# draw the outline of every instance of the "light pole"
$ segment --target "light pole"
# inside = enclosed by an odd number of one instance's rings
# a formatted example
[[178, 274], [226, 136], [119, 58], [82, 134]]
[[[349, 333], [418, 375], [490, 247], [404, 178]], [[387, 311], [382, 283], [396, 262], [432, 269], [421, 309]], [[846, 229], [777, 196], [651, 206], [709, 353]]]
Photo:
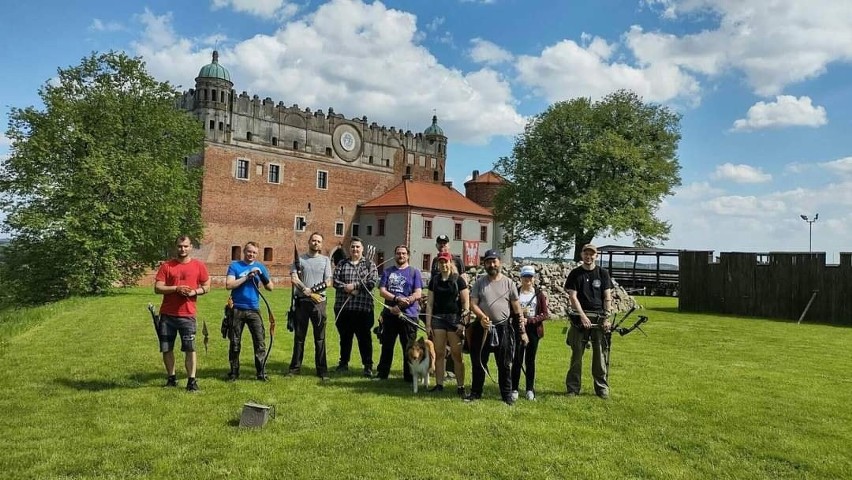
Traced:
[[811, 220], [807, 215], [800, 215], [801, 218], [809, 224], [809, 253], [812, 252], [812, 224], [818, 220], [819, 215], [820, 214], [816, 213]]

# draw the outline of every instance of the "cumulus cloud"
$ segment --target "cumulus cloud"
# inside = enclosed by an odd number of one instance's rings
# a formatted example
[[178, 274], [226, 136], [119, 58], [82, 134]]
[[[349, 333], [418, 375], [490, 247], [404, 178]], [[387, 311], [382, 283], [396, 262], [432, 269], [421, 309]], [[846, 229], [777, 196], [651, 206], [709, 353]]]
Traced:
[[749, 108], [745, 118], [736, 120], [733, 125], [732, 131], [751, 131], [760, 129], [796, 126], [818, 127], [827, 124], [826, 109], [821, 106], [813, 106], [811, 98], [805, 96], [797, 97], [786, 95], [776, 96], [775, 102], [758, 102]]
[[120, 31], [124, 30], [124, 26], [120, 22], [107, 21], [103, 21], [95, 17], [89, 27], [89, 31], [100, 32], [113, 32]]
[[711, 213], [724, 216], [759, 217], [776, 214], [787, 211], [786, 204], [780, 200], [761, 198], [753, 196], [722, 196], [701, 203], [701, 207], [705, 210]]
[[828, 162], [821, 163], [820, 165], [831, 172], [844, 175], [852, 175], [852, 157], [847, 157]]
[[495, 44], [486, 40], [479, 38], [475, 38], [470, 41], [473, 45], [470, 52], [470, 56], [475, 62], [484, 64], [495, 65], [506, 62], [511, 61], [513, 57], [511, 53]]
[[745, 164], [741, 164], [735, 165], [730, 162], [717, 166], [712, 178], [716, 179], [732, 181], [736, 183], [763, 183], [768, 182], [772, 179], [771, 175], [762, 171], [762, 169], [753, 167]]
[[[220, 63], [229, 70], [236, 89], [313, 109], [324, 109], [330, 106], [350, 118], [364, 115], [381, 124], [421, 131], [430, 124], [433, 110], [439, 111], [439, 123], [452, 142], [483, 143], [493, 136], [512, 136], [523, 130], [526, 119], [515, 110], [516, 103], [507, 80], [498, 73], [488, 68], [465, 72], [442, 65], [428, 50], [417, 42], [416, 18], [411, 14], [386, 7], [380, 2], [366, 4], [359, 0], [332, 0], [305, 17], [286, 22], [272, 34], [259, 34], [220, 48]], [[156, 77], [185, 85], [194, 79], [200, 67], [210, 62], [210, 50], [198, 50], [197, 43], [176, 34], [171, 26], [171, 15], [156, 16], [147, 10], [139, 18], [146, 26], [145, 35], [134, 45]], [[410, 124], [422, 118], [422, 125]]]
[[693, 182], [691, 183], [680, 187], [675, 190], [675, 197], [681, 200], [696, 200], [721, 195], [724, 191], [719, 188], [711, 186], [709, 182]]
[[214, 10], [222, 8], [230, 8], [235, 11], [263, 18], [271, 19], [284, 18], [294, 15], [298, 10], [298, 5], [286, 0], [212, 0], [211, 7]]
[[685, 99], [690, 103], [696, 101], [700, 89], [698, 81], [671, 63], [659, 62], [639, 67], [611, 59], [618, 46], [598, 37], [591, 37], [584, 34], [584, 46], [570, 40], [563, 40], [542, 50], [539, 56], [519, 56], [516, 63], [519, 80], [552, 102], [580, 96], [599, 98], [618, 89], [630, 89], [649, 101], [666, 102]]
[[697, 33], [679, 36], [660, 32], [646, 32], [640, 27], [633, 27], [626, 35], [626, 42], [640, 63], [652, 65], [660, 63], [670, 64], [694, 72], [712, 76], [721, 74], [731, 69], [742, 72], [753, 91], [764, 96], [779, 94], [787, 85], [820, 76], [831, 62], [852, 62], [852, 29], [847, 28], [852, 21], [852, 2], [832, 0], [776, 0], [769, 2], [762, 0], [643, 0], [646, 5], [662, 8], [664, 17], [673, 18], [689, 16], [705, 20], [714, 25]]

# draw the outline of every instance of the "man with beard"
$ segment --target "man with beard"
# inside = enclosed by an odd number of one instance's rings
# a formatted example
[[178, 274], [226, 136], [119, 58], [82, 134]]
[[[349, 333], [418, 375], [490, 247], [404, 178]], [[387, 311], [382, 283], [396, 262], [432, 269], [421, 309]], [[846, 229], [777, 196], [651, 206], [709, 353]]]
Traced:
[[409, 248], [404, 245], [398, 245], [394, 252], [396, 265], [385, 270], [380, 282], [380, 294], [385, 300], [385, 306], [380, 317], [382, 329], [380, 342], [382, 346], [375, 379], [384, 380], [388, 378], [393, 359], [393, 348], [398, 337], [403, 356], [403, 377], [406, 382], [412, 382], [412, 376], [408, 363], [405, 359], [405, 351], [409, 344], [415, 340], [419, 313], [419, 301], [422, 295], [422, 280], [420, 270], [409, 265]]
[[494, 350], [498, 373], [498, 383], [503, 401], [511, 406], [516, 402], [511, 394], [512, 388], [511, 370], [516, 338], [520, 331], [520, 341], [524, 344], [529, 343], [525, 328], [525, 320], [522, 316], [517, 287], [511, 279], [501, 273], [500, 252], [490, 248], [484, 255], [484, 264], [487, 275], [482, 276], [473, 284], [470, 294], [471, 311], [477, 316], [478, 321], [473, 324], [470, 352], [472, 371], [471, 393], [464, 398], [466, 402], [478, 400], [482, 395], [490, 352]]
[[257, 260], [259, 245], [251, 240], [244, 247], [243, 251], [244, 259], [239, 261], [234, 261], [229, 265], [226, 275], [226, 289], [231, 290], [231, 297], [234, 305], [232, 322], [228, 331], [229, 341], [229, 359], [230, 369], [227, 379], [234, 382], [239, 376], [240, 366], [241, 340], [244, 327], [248, 326], [254, 348], [254, 361], [256, 369], [256, 379], [263, 381], [269, 380], [262, 364], [266, 355], [264, 322], [260, 315], [259, 295], [259, 283], [267, 290], [272, 291], [274, 286], [269, 277], [269, 273], [266, 267]]
[[340, 261], [335, 270], [333, 281], [336, 292], [334, 309], [337, 320], [336, 324], [340, 339], [340, 360], [336, 372], [347, 372], [352, 348], [353, 334], [357, 339], [365, 377], [372, 377], [372, 345], [371, 330], [374, 319], [373, 297], [371, 293], [378, 280], [377, 268], [374, 262], [363, 258], [363, 242], [359, 237], [353, 237], [350, 241], [350, 257]]
[[332, 285], [332, 272], [330, 259], [320, 253], [322, 249], [323, 237], [320, 233], [314, 231], [309, 238], [309, 252], [300, 256], [301, 271], [297, 269], [296, 263], [291, 266], [291, 280], [295, 293], [296, 308], [294, 326], [294, 348], [289, 369], [289, 375], [296, 375], [300, 374], [304, 353], [304, 346], [309, 320], [313, 327], [315, 354], [316, 374], [324, 381], [329, 379], [326, 358], [325, 331], [326, 323], [326, 304], [325, 289]]
[[168, 375], [165, 387], [176, 387], [175, 359], [173, 349], [177, 334], [181, 336], [181, 349], [185, 354], [185, 366], [188, 377], [186, 388], [187, 392], [197, 392], [199, 388], [196, 379], [197, 358], [194, 343], [196, 331], [196, 305], [197, 297], [209, 292], [211, 283], [206, 266], [202, 261], [191, 258], [192, 242], [188, 236], [182, 235], [176, 239], [177, 257], [163, 263], [156, 272], [154, 289], [155, 293], [163, 295], [163, 300], [159, 312], [158, 334], [163, 361]]
[[[569, 315], [572, 324], [568, 333], [567, 342], [572, 351], [570, 365], [566, 378], [566, 385], [569, 397], [580, 394], [582, 371], [582, 362], [587, 342], [592, 341], [592, 372], [596, 396], [606, 400], [609, 395], [605, 356], [603, 344], [605, 334], [611, 327], [609, 318], [612, 310], [612, 283], [608, 272], [596, 265], [597, 249], [594, 245], [588, 244], [583, 247], [581, 255], [582, 263], [570, 272], [565, 283], [565, 289], [568, 293], [571, 306], [574, 312]], [[599, 324], [593, 324], [587, 315], [592, 313], [598, 314], [596, 320]]]

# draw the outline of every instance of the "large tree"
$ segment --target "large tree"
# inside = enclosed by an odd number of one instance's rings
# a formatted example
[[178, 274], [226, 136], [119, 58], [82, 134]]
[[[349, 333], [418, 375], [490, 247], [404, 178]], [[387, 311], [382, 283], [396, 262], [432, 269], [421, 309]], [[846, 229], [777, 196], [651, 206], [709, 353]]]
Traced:
[[198, 121], [175, 107], [176, 89], [167, 83], [157, 81], [146, 72], [144, 62], [121, 53], [112, 52], [84, 57], [78, 66], [58, 70], [58, 75], [38, 89], [44, 107], [11, 108], [7, 136], [12, 140], [11, 155], [3, 164], [0, 179], [5, 231], [11, 235], [11, 241], [4, 250], [0, 274], [21, 303], [38, 303], [72, 295], [102, 293], [118, 282], [132, 282], [164, 256], [179, 233], [200, 236], [200, 169], [186, 167], [186, 158], [202, 150], [204, 130]]
[[654, 216], [661, 202], [680, 182], [677, 149], [680, 138], [680, 116], [663, 106], [645, 103], [634, 92], [619, 90], [594, 103], [589, 98], [579, 98], [554, 104], [531, 120], [516, 141], [511, 156], [498, 159], [495, 170], [508, 182], [497, 194], [495, 209], [496, 217], [507, 226], [509, 244], [541, 238], [547, 243], [546, 252], [555, 257], [564, 257], [573, 246], [575, 260], [579, 260], [581, 246], [599, 235], [633, 235], [636, 245], [647, 246], [666, 239], [671, 226]]

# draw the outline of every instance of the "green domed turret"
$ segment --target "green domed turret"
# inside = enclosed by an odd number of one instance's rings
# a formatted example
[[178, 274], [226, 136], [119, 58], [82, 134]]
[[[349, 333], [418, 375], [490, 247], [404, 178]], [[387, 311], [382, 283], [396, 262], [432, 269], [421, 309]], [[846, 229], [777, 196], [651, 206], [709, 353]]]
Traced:
[[431, 135], [444, 136], [444, 133], [441, 127], [437, 123], [437, 116], [433, 114], [432, 124], [424, 131], [424, 135], [428, 136]]
[[208, 78], [219, 79], [231, 82], [230, 75], [227, 69], [218, 63], [218, 51], [213, 50], [212, 63], [209, 64], [202, 67], [198, 75], [198, 78]]

